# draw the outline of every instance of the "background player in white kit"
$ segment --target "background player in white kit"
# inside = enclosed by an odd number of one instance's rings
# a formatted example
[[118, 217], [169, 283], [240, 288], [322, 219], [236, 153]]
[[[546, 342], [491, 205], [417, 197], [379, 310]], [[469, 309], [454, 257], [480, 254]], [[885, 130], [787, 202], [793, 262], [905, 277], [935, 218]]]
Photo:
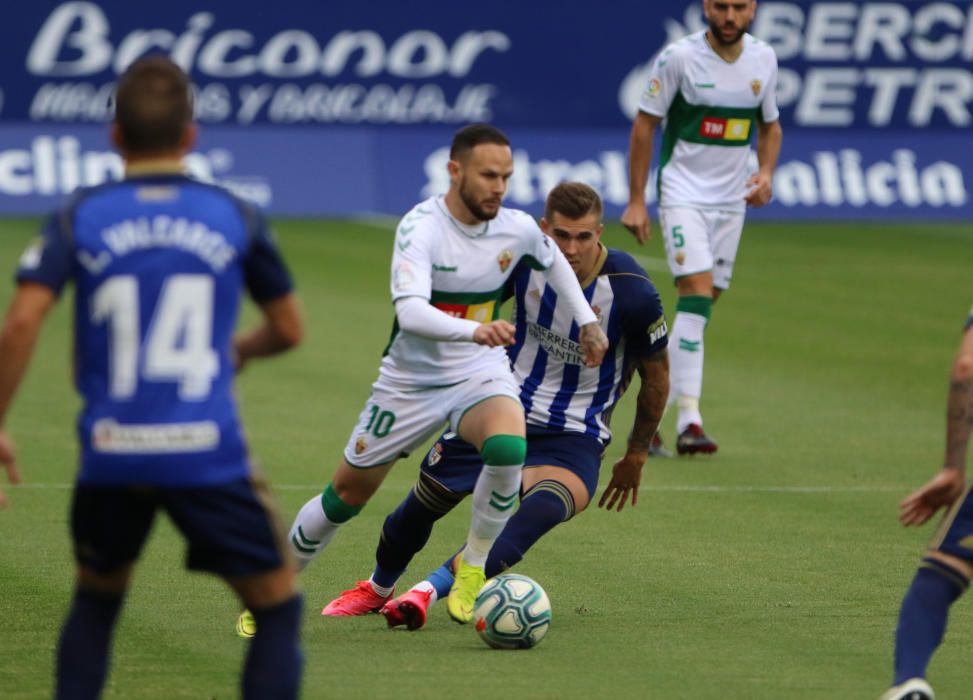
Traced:
[[[568, 261], [527, 213], [500, 207], [514, 165], [508, 139], [498, 130], [486, 124], [473, 124], [456, 132], [450, 153], [448, 194], [422, 201], [405, 216], [397, 228], [392, 263], [392, 292], [396, 313], [395, 326], [376, 381], [329, 486], [301, 509], [292, 527], [289, 541], [303, 566], [325, 548], [339, 525], [359, 512], [400, 457], [406, 456], [440, 430], [445, 422], [478, 450], [485, 465], [474, 491], [470, 531], [447, 603], [450, 615], [460, 623], [471, 620], [474, 599], [484, 581], [484, 562], [493, 542], [512, 513], [517, 499], [526, 447], [524, 414], [503, 346], [514, 342], [514, 325], [497, 317], [506, 280], [521, 260], [544, 272], [580, 328], [579, 340], [588, 366], [598, 366], [609, 345]], [[393, 591], [364, 582], [324, 608], [325, 615], [353, 615], [381, 608]]]
[[[755, 0], [703, 0], [703, 9], [710, 27], [667, 46], [656, 59], [632, 129], [630, 147], [630, 195], [621, 221], [643, 244], [651, 235], [644, 196], [656, 127], [665, 119], [659, 165], [659, 214], [669, 266], [675, 278], [679, 297], [670, 340], [671, 383], [668, 405], [678, 404], [677, 450], [680, 454], [711, 453], [718, 447], [703, 431], [699, 407], [703, 370], [703, 336], [714, 302], [729, 285], [747, 206], [761, 207], [772, 198], [772, 176], [780, 151], [782, 134], [776, 102], [777, 60], [772, 48], [746, 32], [757, 10]], [[749, 145], [756, 130], [759, 171], [748, 173]]]

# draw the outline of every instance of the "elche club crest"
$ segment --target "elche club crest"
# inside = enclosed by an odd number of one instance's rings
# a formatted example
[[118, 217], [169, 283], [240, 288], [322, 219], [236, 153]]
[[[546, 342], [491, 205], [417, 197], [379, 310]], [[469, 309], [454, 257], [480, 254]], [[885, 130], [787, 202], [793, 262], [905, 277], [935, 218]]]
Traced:
[[505, 273], [509, 267], [513, 259], [513, 256], [510, 250], [504, 250], [497, 256], [497, 261], [500, 268], [501, 272]]
[[755, 97], [759, 96], [762, 86], [761, 80], [757, 79], [753, 79], [750, 83], [751, 89]]

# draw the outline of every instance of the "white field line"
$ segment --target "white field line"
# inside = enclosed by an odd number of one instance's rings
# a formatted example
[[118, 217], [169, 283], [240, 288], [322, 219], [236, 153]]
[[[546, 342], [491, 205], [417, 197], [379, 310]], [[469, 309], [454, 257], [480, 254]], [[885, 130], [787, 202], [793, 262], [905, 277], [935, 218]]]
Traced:
[[[761, 485], [661, 485], [643, 484], [641, 490], [643, 495], [648, 492], [724, 493], [776, 493], [821, 494], [872, 493], [906, 493], [910, 488], [906, 486], [878, 485], [872, 486], [783, 486]], [[15, 486], [3, 485], [11, 491], [20, 489], [31, 490], [68, 490], [74, 487], [74, 483], [50, 483], [26, 482]], [[322, 484], [276, 484], [271, 482], [271, 489], [283, 491], [316, 491], [322, 489]]]

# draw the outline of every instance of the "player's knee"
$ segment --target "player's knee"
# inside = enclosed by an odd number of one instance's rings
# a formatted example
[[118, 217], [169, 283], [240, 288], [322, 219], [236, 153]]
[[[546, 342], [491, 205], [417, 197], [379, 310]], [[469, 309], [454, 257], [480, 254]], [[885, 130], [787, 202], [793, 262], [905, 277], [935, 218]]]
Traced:
[[480, 451], [481, 457], [486, 465], [495, 466], [507, 466], [522, 465], [526, 456], [527, 443], [525, 437], [514, 435], [493, 435], [485, 440]]
[[99, 572], [88, 566], [80, 566], [77, 573], [77, 588], [103, 596], [120, 597], [124, 596], [130, 583], [133, 568], [133, 564], [126, 564], [108, 573]]
[[413, 489], [413, 494], [417, 502], [425, 508], [440, 517], [449, 512], [465, 498], [468, 492], [459, 492], [452, 490], [424, 472], [420, 472], [419, 477]]
[[949, 554], [944, 553], [937, 550], [932, 550], [923, 559], [920, 568], [928, 570], [950, 581], [957, 588], [957, 598], [969, 588], [970, 582], [973, 577], [973, 565], [969, 562]]
[[534, 516], [555, 524], [569, 520], [586, 505], [586, 502], [578, 509], [574, 495], [566, 485], [553, 479], [544, 479], [536, 483], [522, 495], [522, 508], [530, 500], [528, 507]]
[[322, 509], [327, 517], [332, 523], [339, 524], [347, 521], [359, 513], [367, 500], [367, 496], [361, 501], [352, 490], [336, 488], [333, 484], [329, 484], [322, 493], [321, 500]]
[[236, 593], [245, 606], [251, 610], [267, 608], [277, 605], [293, 597], [296, 592], [296, 572], [293, 566], [285, 565], [268, 571], [242, 576], [226, 577], [226, 581]]
[[693, 295], [680, 296], [677, 302], [676, 312], [682, 312], [704, 317], [708, 321], [711, 316], [714, 297], [698, 294]]

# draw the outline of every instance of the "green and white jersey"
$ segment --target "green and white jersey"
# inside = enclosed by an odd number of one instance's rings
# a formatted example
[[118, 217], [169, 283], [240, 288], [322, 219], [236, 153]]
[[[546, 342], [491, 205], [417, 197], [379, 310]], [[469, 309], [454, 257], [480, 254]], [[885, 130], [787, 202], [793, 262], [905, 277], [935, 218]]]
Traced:
[[[482, 323], [498, 319], [505, 282], [522, 258], [534, 269], [546, 270], [554, 263], [555, 245], [541, 231], [531, 215], [518, 210], [502, 208], [494, 219], [472, 227], [456, 221], [449, 213], [443, 197], [437, 195], [415, 206], [397, 226], [392, 263], [391, 289], [393, 301], [410, 296], [419, 296], [449, 315]], [[462, 381], [476, 371], [492, 364], [510, 367], [504, 348], [490, 348], [469, 342], [435, 340], [401, 330], [396, 322], [380, 371], [381, 375], [397, 381], [424, 386], [442, 386]]]
[[653, 65], [648, 85], [639, 103], [640, 111], [665, 119], [660, 158], [659, 181], [659, 202], [661, 206], [685, 206], [744, 211], [750, 145], [757, 121], [768, 123], [779, 119], [776, 92], [778, 70], [776, 54], [769, 45], [747, 34], [743, 35], [743, 51], [732, 64], [715, 53], [705, 37], [705, 31], [700, 31], [673, 43], [662, 51]]

